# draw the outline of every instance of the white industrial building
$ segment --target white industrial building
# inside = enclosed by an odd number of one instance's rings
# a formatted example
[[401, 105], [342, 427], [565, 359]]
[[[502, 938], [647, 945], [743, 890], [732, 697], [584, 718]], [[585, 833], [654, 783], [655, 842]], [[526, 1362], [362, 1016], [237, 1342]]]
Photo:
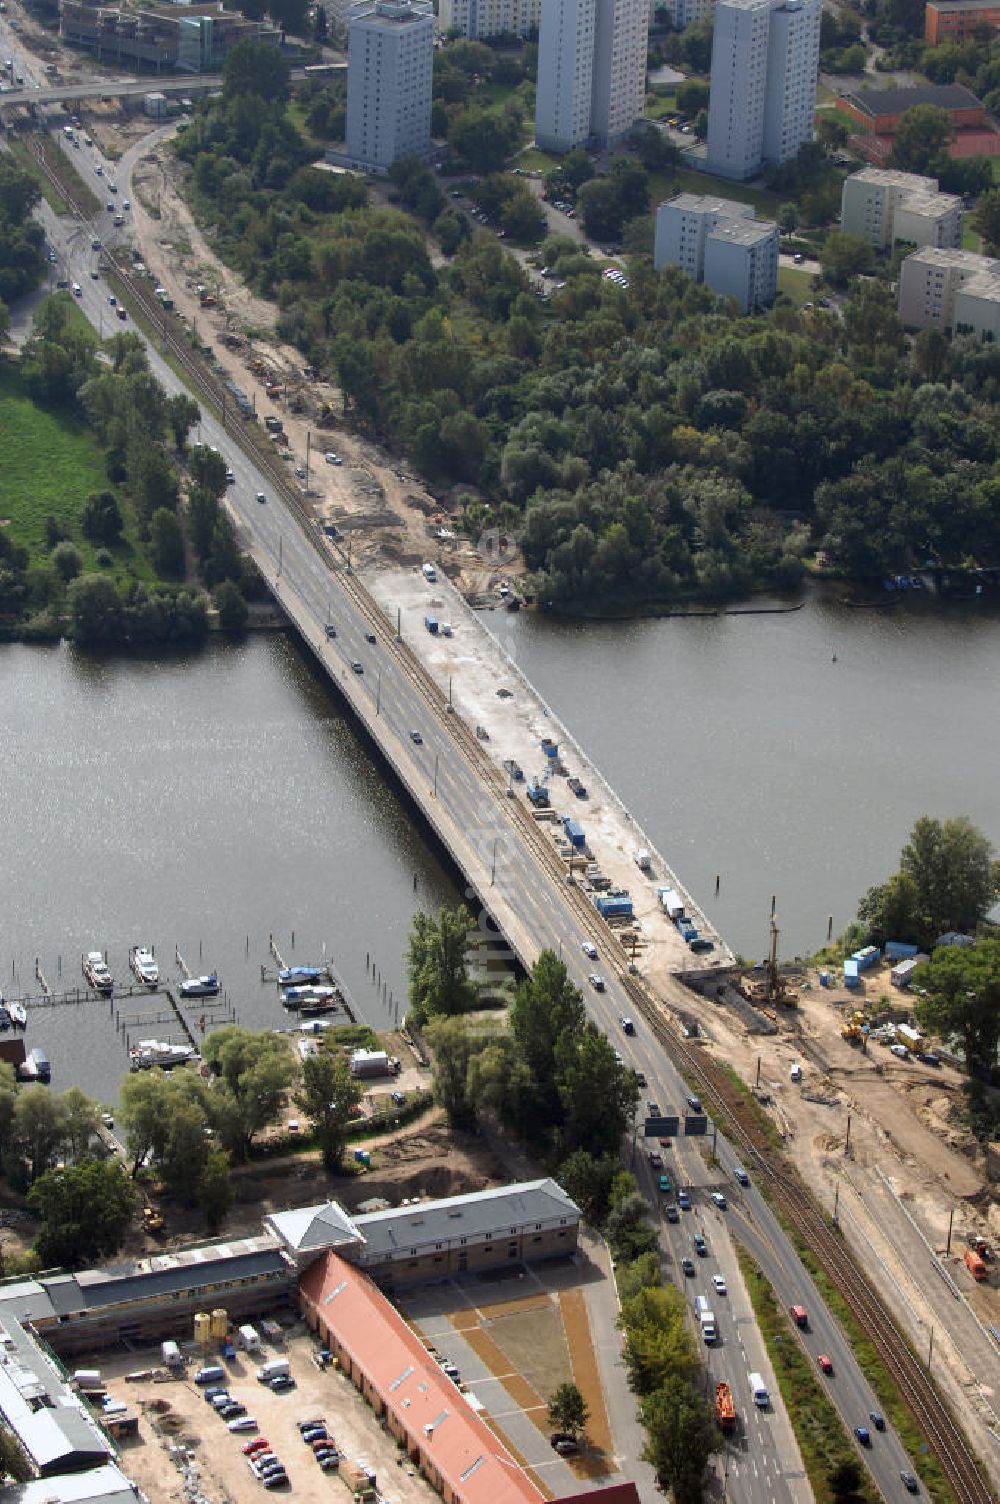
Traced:
[[924, 247], [907, 256], [901, 266], [899, 288], [899, 313], [904, 327], [913, 330], [932, 328], [948, 333], [970, 331], [982, 337], [1000, 338], [1000, 260], [982, 256], [957, 248]]
[[743, 313], [771, 306], [777, 290], [779, 235], [777, 224], [755, 220], [753, 206], [720, 198], [683, 193], [658, 207], [653, 262], [656, 269], [675, 264], [695, 281], [703, 283], [718, 295], [732, 298]]
[[539, 27], [541, 0], [439, 0], [437, 24], [441, 35], [452, 34], [475, 40], [485, 40], [506, 35], [524, 37]]
[[962, 202], [959, 196], [941, 193], [935, 178], [886, 169], [868, 167], [846, 178], [842, 189], [841, 230], [861, 236], [878, 250], [888, 250], [897, 241], [907, 241], [919, 246], [955, 248], [960, 247], [962, 232]]
[[535, 139], [540, 149], [563, 152], [589, 144], [606, 145], [622, 138], [642, 115], [645, 97], [645, 80], [648, 39], [648, 0], [541, 0]]
[[365, 172], [384, 173], [399, 158], [410, 155], [425, 156], [430, 148], [434, 19], [430, 0], [365, 0], [351, 8], [348, 36], [348, 80], [346, 118], [346, 152], [336, 159]]
[[715, 11], [707, 142], [708, 171], [740, 181], [757, 175], [765, 163], [779, 163], [794, 159], [802, 145], [813, 138], [819, 59], [821, 0], [718, 0]]

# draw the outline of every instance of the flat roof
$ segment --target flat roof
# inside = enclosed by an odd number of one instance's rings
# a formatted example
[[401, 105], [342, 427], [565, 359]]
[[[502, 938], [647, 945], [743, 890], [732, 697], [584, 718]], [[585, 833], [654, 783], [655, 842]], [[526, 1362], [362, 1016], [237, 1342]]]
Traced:
[[59, 1504], [122, 1504], [125, 1499], [135, 1502], [136, 1494], [130, 1482], [115, 1464], [109, 1462], [98, 1467], [75, 1473], [60, 1475], [58, 1483], [58, 1494], [55, 1493], [53, 1480], [49, 1478], [35, 1479], [23, 1484], [6, 1485], [3, 1492], [5, 1504], [51, 1504], [56, 1497]]
[[700, 195], [689, 192], [682, 192], [660, 206], [662, 208], [674, 208], [684, 212], [709, 213], [721, 214], [734, 219], [753, 218], [755, 211], [752, 205], [712, 195]]
[[708, 240], [724, 241], [749, 246], [772, 240], [777, 244], [777, 228], [774, 223], [752, 220], [735, 220], [727, 218], [715, 226], [709, 233]]
[[842, 98], [871, 116], [900, 114], [917, 105], [928, 104], [949, 110], [956, 109], [982, 108], [981, 103], [973, 93], [963, 85], [953, 83], [941, 85], [925, 85], [883, 90], [862, 90], [845, 92]]
[[923, 191], [936, 192], [938, 188], [938, 181], [931, 177], [900, 170], [868, 166], [848, 176], [845, 180], [845, 185], [856, 182], [904, 188], [912, 192]]
[[502, 1236], [513, 1228], [520, 1230], [529, 1223], [576, 1225], [580, 1219], [580, 1209], [553, 1179], [546, 1178], [535, 1181], [487, 1189], [465, 1195], [423, 1202], [357, 1217], [356, 1225], [364, 1240], [360, 1261], [366, 1263], [373, 1257], [455, 1240], [460, 1237], [482, 1240], [490, 1235]]
[[439, 1491], [470, 1504], [542, 1504], [544, 1495], [429, 1354], [421, 1341], [396, 1309], [360, 1270], [330, 1251], [311, 1265], [300, 1281], [300, 1293], [309, 1301], [400, 1426], [418, 1441], [443, 1481]]
[[33, 1335], [17, 1320], [7, 1317], [0, 1328], [0, 1411], [43, 1476], [95, 1467], [110, 1457], [110, 1446], [78, 1396], [70, 1390], [57, 1367]]
[[925, 265], [963, 268], [969, 272], [995, 275], [1000, 274], [1000, 260], [983, 256], [960, 248], [938, 247], [928, 246], [916, 250], [904, 259], [903, 266], [910, 262], [917, 262]]

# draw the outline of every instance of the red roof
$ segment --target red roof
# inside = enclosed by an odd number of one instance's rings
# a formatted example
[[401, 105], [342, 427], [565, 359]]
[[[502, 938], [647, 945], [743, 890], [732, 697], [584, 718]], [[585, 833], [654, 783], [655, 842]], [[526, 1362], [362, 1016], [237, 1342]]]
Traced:
[[417, 1441], [452, 1493], [469, 1504], [543, 1504], [544, 1496], [427, 1352], [423, 1344], [384, 1295], [362, 1273], [331, 1251], [312, 1263], [300, 1278], [300, 1294], [314, 1309], [402, 1427]]

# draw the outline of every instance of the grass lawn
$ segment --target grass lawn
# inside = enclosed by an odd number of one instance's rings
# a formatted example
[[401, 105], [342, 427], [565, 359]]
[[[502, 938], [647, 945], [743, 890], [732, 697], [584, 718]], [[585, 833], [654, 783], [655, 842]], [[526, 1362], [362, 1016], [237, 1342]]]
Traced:
[[646, 119], [657, 121], [676, 114], [677, 110], [676, 99], [676, 85], [655, 86], [647, 92], [644, 113]]
[[972, 226], [970, 217], [966, 216], [963, 221], [962, 239], [961, 244], [962, 248], [975, 253], [981, 253], [983, 248], [981, 238]]
[[779, 266], [777, 282], [778, 291], [784, 294], [795, 303], [800, 306], [808, 301], [813, 301], [815, 297], [813, 285], [813, 272], [803, 269]]
[[1000, 183], [1000, 157], [993, 157], [991, 161], [993, 183]]
[[760, 217], [771, 219], [775, 217], [780, 199], [776, 194], [740, 183], [684, 168], [679, 168], [650, 174], [651, 201], [654, 207], [673, 195], [674, 191], [684, 191], [700, 195], [712, 195], [754, 205]]
[[[0, 430], [4, 435], [4, 463], [0, 470], [0, 516], [11, 538], [28, 549], [35, 561], [46, 559], [45, 519], [51, 515], [61, 522], [83, 557], [85, 570], [95, 568], [95, 547], [81, 534], [80, 517], [88, 494], [108, 487], [103, 454], [95, 437], [82, 419], [40, 408], [27, 393], [14, 363], [1, 363], [0, 368]], [[115, 578], [136, 578], [152, 581], [157, 577], [135, 545], [135, 520], [130, 509], [123, 507], [126, 537], [115, 551]]]
[[[857, 1459], [857, 1451], [808, 1356], [795, 1335], [791, 1322], [777, 1302], [772, 1288], [751, 1258], [739, 1247], [738, 1256], [757, 1319], [802, 1456], [807, 1476], [817, 1504], [829, 1504], [833, 1497], [828, 1480], [830, 1472], [844, 1461]], [[862, 1469], [862, 1484], [855, 1497], [872, 1504], [879, 1498], [866, 1469]]]
[[525, 170], [546, 173], [559, 165], [559, 156], [540, 150], [534, 145], [516, 154], [515, 164]]

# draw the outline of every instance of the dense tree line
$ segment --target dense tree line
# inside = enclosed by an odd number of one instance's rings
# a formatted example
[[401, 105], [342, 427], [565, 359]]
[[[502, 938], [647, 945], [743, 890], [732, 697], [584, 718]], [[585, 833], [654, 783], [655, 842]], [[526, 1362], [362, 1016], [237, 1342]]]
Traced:
[[[952, 567], [995, 561], [1000, 545], [995, 407], [1000, 353], [970, 337], [905, 340], [887, 282], [852, 282], [843, 317], [779, 304], [769, 317], [743, 317], [672, 268], [656, 274], [643, 256], [633, 261], [628, 292], [603, 280], [593, 258], [560, 242], [543, 245], [541, 255], [566, 285], [542, 300], [491, 233], [456, 231], [453, 212], [441, 209], [453, 254], [445, 269], [432, 267], [424, 226], [440, 202], [419, 175], [404, 175], [399, 196], [415, 210], [372, 208], [361, 182], [317, 173], [303, 164], [304, 146], [280, 99], [228, 92], [201, 107], [179, 150], [190, 165], [198, 208], [218, 227], [220, 247], [261, 291], [278, 297], [280, 331], [336, 381], [355, 424], [393, 442], [433, 481], [476, 485], [501, 505], [504, 522], [522, 524], [525, 551], [541, 601], [569, 605], [721, 598], [757, 588], [794, 586], [806, 556], [819, 549], [830, 568], [855, 577], [935, 563]], [[645, 204], [642, 169], [624, 160], [611, 175], [577, 185], [588, 218], [612, 232]], [[825, 264], [832, 281], [851, 281], [855, 247], [832, 237]], [[466, 73], [448, 62], [461, 43], [440, 50], [439, 74], [464, 88]], [[815, 165], [793, 163], [800, 178]]]
[[[108, 486], [87, 496], [79, 515], [79, 535], [53, 517], [46, 521], [47, 567], [8, 539], [0, 537], [0, 579], [3, 614], [12, 625], [41, 610], [55, 630], [67, 629], [79, 644], [95, 648], [122, 646], [137, 649], [193, 647], [204, 639], [208, 628], [208, 600], [200, 589], [185, 587], [187, 535], [206, 587], [215, 590], [222, 628], [239, 632], [246, 624], [245, 596], [259, 589], [255, 570], [240, 554], [232, 526], [219, 503], [226, 486], [226, 465], [219, 454], [200, 445], [189, 451], [186, 440], [200, 415], [197, 403], [185, 392], [168, 397], [150, 371], [142, 339], [132, 333], [118, 333], [105, 343], [103, 360], [98, 359], [95, 336], [74, 319], [69, 298], [60, 295], [40, 305], [18, 366], [27, 393], [42, 407], [85, 421], [103, 449]], [[167, 585], [117, 577], [129, 571], [134, 545], [125, 535], [125, 507], [133, 521], [133, 530], [157, 576]], [[84, 543], [95, 549], [92, 570], [84, 572]]]
[[20, 168], [9, 154], [0, 152], [0, 344], [6, 335], [6, 305], [37, 287], [43, 279], [46, 270], [44, 233], [41, 227], [32, 217], [31, 211], [39, 201], [40, 193], [35, 179], [26, 171]]

